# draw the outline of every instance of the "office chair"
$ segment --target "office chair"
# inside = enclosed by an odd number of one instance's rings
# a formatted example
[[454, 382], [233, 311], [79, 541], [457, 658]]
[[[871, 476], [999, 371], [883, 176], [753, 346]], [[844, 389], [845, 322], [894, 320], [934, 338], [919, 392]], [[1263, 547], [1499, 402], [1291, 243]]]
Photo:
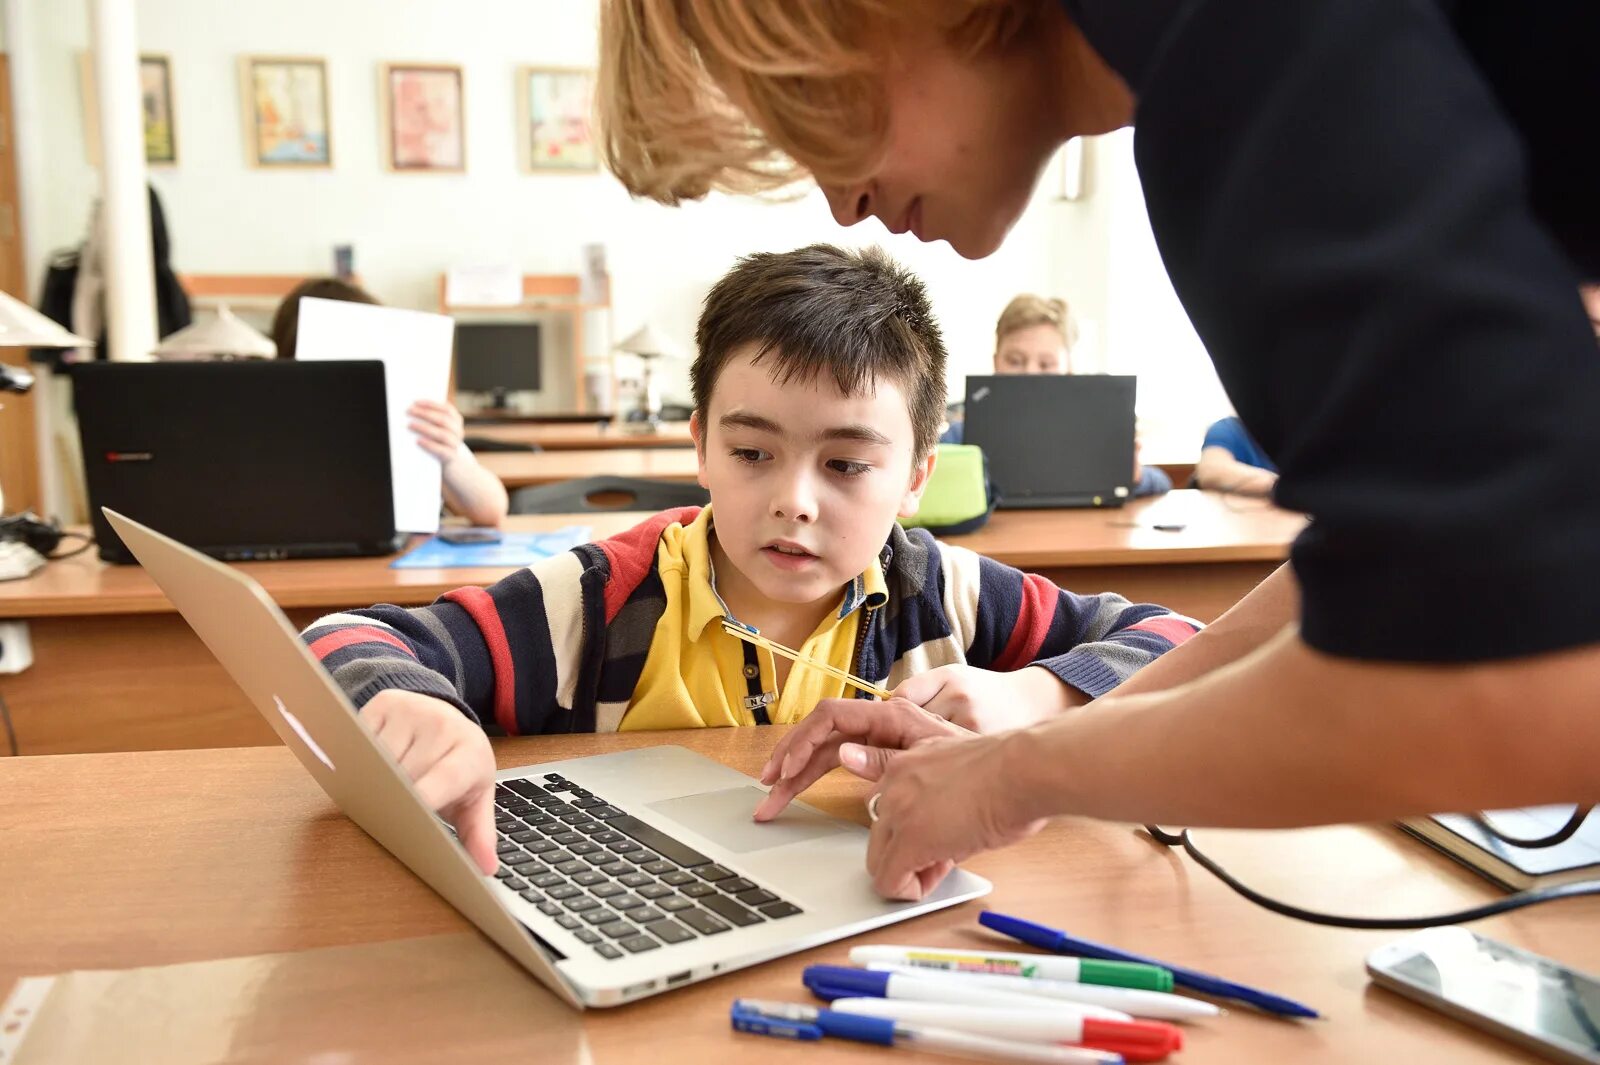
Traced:
[[703, 506], [709, 503], [709, 492], [696, 484], [603, 475], [517, 489], [510, 494], [510, 514], [540, 514], [614, 510], [636, 510], [656, 512], [686, 506]]
[[[687, 405], [663, 403], [657, 419], [663, 422], [677, 422], [688, 421], [693, 412], [693, 408]], [[639, 422], [648, 420], [648, 416], [645, 412], [638, 410], [629, 410], [623, 414], [623, 422]]]
[[464, 443], [471, 452], [536, 452], [544, 449], [538, 444], [513, 442], [487, 437], [467, 435], [462, 438]]

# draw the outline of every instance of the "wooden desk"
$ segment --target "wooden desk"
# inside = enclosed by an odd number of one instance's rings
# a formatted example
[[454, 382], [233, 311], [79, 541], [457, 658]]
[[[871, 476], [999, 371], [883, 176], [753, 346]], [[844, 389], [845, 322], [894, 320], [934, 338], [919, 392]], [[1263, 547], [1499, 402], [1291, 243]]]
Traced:
[[[538, 453], [485, 451], [476, 453], [480, 462], [503, 481], [508, 490], [584, 477], [607, 475], [667, 481], [695, 481], [698, 473], [697, 456], [684, 428], [681, 439], [670, 433], [644, 440], [612, 434], [614, 429], [602, 431], [595, 426], [560, 425], [469, 426], [468, 435], [480, 435], [515, 443], [538, 443], [547, 450]], [[1194, 464], [1170, 463], [1161, 465], [1178, 489], [1187, 484]], [[1240, 506], [1252, 505], [1247, 499]]]
[[691, 448], [648, 448], [635, 446], [605, 449], [534, 452], [483, 452], [476, 454], [479, 461], [502, 481], [508, 490], [594, 476], [614, 476], [676, 482], [695, 482], [698, 472], [698, 454]]
[[[152, 581], [136, 566], [105, 566], [90, 552], [46, 567], [29, 579], [0, 583], [0, 617], [29, 621], [35, 664], [20, 674], [0, 677], [23, 754], [50, 754], [263, 744], [277, 741]], [[950, 541], [1046, 576], [1066, 588], [1085, 593], [1113, 590], [1137, 601], [1158, 602], [1198, 619], [1211, 621], [1280, 563], [1305, 519], [1263, 505], [1189, 490], [1115, 510], [998, 511], [982, 531]], [[330, 611], [380, 602], [421, 606], [456, 586], [491, 583], [507, 573], [504, 569], [391, 569], [389, 558], [241, 563], [301, 627]], [[508, 521], [512, 529], [543, 530], [583, 524], [597, 540], [622, 531], [646, 517], [640, 513], [606, 512], [578, 515], [517, 516]], [[1156, 531], [1151, 524], [1183, 523], [1180, 532]]]
[[[655, 433], [632, 432], [622, 423], [604, 421], [584, 423], [468, 425], [465, 431], [468, 437], [480, 437], [511, 444], [536, 445], [547, 451], [586, 451], [622, 449], [693, 448], [687, 422], [663, 423]], [[482, 457], [496, 452], [483, 452]]]
[[[340, 814], [286, 749], [260, 748], [0, 760], [0, 914], [0, 995], [17, 976], [74, 969], [144, 966], [470, 931], [462, 917]], [[623, 1007], [579, 1015], [589, 1056], [528, 1056], [544, 1065], [632, 1065], [648, 1050], [656, 1062], [885, 1062], [882, 1049], [830, 1040], [802, 1047], [729, 1032], [728, 1006], [739, 995], [810, 1002], [799, 976], [808, 963], [844, 964], [849, 946], [867, 942], [901, 942], [969, 948], [1000, 943], [975, 924], [981, 905], [1057, 924], [1078, 934], [1241, 980], [1308, 1003], [1326, 1014], [1324, 1022], [1288, 1023], [1241, 1009], [1188, 1029], [1179, 1065], [1248, 1062], [1339, 1063], [1448, 1062], [1454, 1065], [1533, 1061], [1532, 1056], [1368, 984], [1363, 957], [1396, 933], [1333, 930], [1279, 918], [1242, 900], [1181, 855], [1160, 850], [1127, 826], [1063, 818], [1023, 844], [966, 863], [997, 886], [988, 898]], [[1390, 914], [1436, 911], [1488, 900], [1491, 887], [1391, 828], [1341, 827], [1303, 832], [1205, 832], [1204, 846], [1245, 881], [1305, 907]], [[501, 741], [496, 756], [507, 767], [670, 741], [693, 748], [749, 774], [757, 773], [777, 734], [754, 728]], [[1600, 968], [1600, 900], [1584, 898], [1475, 924], [1483, 933], [1590, 971]], [[351, 1015], [339, 1033], [341, 1058], [368, 1060], [359, 1047], [398, 1020], [346, 987]], [[836, 771], [805, 796], [816, 807], [860, 821], [867, 786]], [[421, 1045], [405, 1061], [498, 1060], [491, 1047]], [[529, 1017], [526, 1046], [536, 1049], [544, 1019]]]

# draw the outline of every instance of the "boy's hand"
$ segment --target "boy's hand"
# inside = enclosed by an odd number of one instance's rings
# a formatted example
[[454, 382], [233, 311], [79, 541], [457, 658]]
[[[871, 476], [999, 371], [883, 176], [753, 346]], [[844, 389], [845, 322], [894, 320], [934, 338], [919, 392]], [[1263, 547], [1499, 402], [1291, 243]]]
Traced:
[[893, 755], [926, 739], [971, 736], [968, 731], [899, 698], [883, 702], [841, 698], [820, 701], [814, 710], [778, 742], [759, 779], [772, 789], [755, 811], [755, 821], [767, 821], [777, 816], [791, 800], [840, 763], [863, 779], [877, 780]]
[[461, 844], [486, 876], [497, 870], [493, 803], [495, 762], [486, 734], [455, 707], [443, 700], [409, 691], [389, 689], [373, 697], [361, 710], [360, 719], [407, 774], [425, 803], [454, 826]]
[[1042, 667], [1029, 667], [1012, 672], [997, 672], [965, 665], [944, 665], [906, 679], [892, 693], [970, 731], [987, 734], [1022, 728], [1053, 717], [1063, 710], [1089, 702], [1088, 695], [1066, 684]]
[[447, 464], [457, 456], [463, 443], [464, 431], [464, 418], [452, 404], [422, 399], [416, 401], [408, 408], [409, 428], [417, 435], [419, 445], [443, 464]]

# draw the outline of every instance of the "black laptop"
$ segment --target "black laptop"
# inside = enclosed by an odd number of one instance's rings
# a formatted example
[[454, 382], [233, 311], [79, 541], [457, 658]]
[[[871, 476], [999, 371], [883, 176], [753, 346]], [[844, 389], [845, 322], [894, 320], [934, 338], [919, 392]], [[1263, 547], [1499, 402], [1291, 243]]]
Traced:
[[968, 377], [963, 442], [983, 448], [1000, 507], [1027, 508], [1121, 506], [1133, 493], [1136, 377], [1106, 375], [1007, 375]]
[[246, 361], [191, 363], [86, 363], [73, 366], [72, 375], [94, 531], [102, 559], [117, 562], [135, 561], [100, 512], [103, 506], [137, 518], [210, 555], [231, 560], [388, 554], [400, 546], [394, 523], [383, 365], [377, 360], [344, 362]]

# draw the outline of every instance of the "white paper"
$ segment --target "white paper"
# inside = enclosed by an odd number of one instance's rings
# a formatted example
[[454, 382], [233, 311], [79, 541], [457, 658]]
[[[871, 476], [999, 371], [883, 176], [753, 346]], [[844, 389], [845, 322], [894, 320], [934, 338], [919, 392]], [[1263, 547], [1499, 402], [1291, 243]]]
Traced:
[[499, 264], [456, 265], [447, 271], [445, 287], [445, 305], [452, 307], [517, 306], [523, 301], [521, 273], [513, 265]]
[[357, 360], [376, 359], [384, 362], [394, 514], [398, 532], [436, 532], [443, 500], [441, 463], [422, 448], [408, 425], [407, 409], [419, 398], [447, 402], [454, 319], [444, 315], [344, 301], [307, 298], [300, 300], [295, 358], [307, 361]]

